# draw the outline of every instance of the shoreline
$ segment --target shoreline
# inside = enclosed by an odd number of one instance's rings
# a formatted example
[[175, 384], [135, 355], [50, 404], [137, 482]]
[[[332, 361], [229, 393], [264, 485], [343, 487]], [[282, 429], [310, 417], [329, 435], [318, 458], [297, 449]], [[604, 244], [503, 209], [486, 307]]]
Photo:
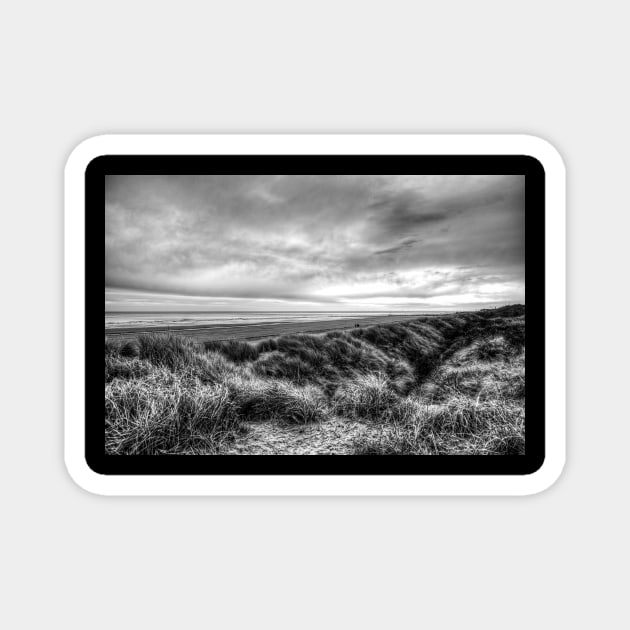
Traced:
[[221, 324], [178, 324], [166, 326], [136, 326], [109, 328], [105, 328], [105, 336], [120, 339], [134, 339], [137, 335], [145, 333], [167, 333], [191, 337], [201, 341], [237, 339], [246, 340], [256, 340], [288, 334], [311, 333], [322, 333], [337, 330], [353, 329], [357, 323], [361, 327], [381, 324], [402, 322], [435, 317], [444, 317], [444, 314], [428, 314], [416, 315], [379, 315], [372, 317], [359, 317], [343, 319], [310, 321], [306, 322], [289, 322], [285, 321], [271, 322]]

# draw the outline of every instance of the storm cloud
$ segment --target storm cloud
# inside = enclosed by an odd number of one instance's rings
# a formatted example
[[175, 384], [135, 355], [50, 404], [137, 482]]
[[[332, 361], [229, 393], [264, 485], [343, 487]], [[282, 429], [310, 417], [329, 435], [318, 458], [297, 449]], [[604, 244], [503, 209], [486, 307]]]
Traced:
[[524, 178], [520, 176], [440, 176], [282, 175], [210, 176], [107, 176], [106, 181], [106, 310], [198, 309], [343, 310], [347, 309], [412, 310], [472, 308], [524, 301]]

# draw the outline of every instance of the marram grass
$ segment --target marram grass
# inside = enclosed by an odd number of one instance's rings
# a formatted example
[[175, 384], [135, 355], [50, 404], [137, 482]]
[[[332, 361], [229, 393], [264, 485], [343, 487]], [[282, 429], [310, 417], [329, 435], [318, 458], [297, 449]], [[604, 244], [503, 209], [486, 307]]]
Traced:
[[121, 343], [105, 338], [105, 414], [106, 452], [113, 454], [218, 454], [226, 451], [235, 440], [246, 440], [251, 427], [269, 422], [293, 432], [297, 426], [324, 426], [328, 421], [364, 424], [369, 430], [352, 439], [353, 454], [420, 455], [468, 454], [504, 455], [524, 453], [524, 329], [523, 311], [511, 306], [504, 317], [501, 310], [434, 318], [324, 333], [288, 335], [252, 343], [238, 340], [214, 341], [203, 344], [182, 336], [142, 333], [137, 339]]

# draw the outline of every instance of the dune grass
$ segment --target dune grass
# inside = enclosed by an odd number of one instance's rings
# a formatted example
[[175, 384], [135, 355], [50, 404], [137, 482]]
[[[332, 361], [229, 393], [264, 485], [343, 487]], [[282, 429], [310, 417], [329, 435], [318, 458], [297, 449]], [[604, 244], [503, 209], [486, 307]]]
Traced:
[[466, 397], [454, 397], [442, 405], [426, 405], [417, 400], [403, 401], [398, 408], [391, 411], [390, 420], [377, 437], [359, 442], [355, 445], [355, 454], [372, 455], [438, 455], [471, 454], [494, 455], [503, 454], [524, 454], [524, 407], [512, 402], [498, 401], [479, 402]]
[[205, 341], [204, 346], [207, 350], [219, 352], [232, 361], [237, 362], [253, 361], [258, 358], [260, 352], [256, 346], [244, 341], [233, 339], [232, 340], [210, 341]]
[[423, 380], [414, 395], [398, 400], [389, 411], [389, 422], [384, 423], [380, 433], [355, 445], [355, 454], [420, 454], [429, 455], [452, 454], [525, 454], [524, 426], [525, 366], [524, 337], [524, 318], [481, 317], [474, 315], [468, 318], [468, 324], [460, 334], [455, 336], [428, 378]]
[[199, 452], [214, 453], [218, 451], [222, 441], [231, 437], [233, 431], [238, 428], [239, 420], [234, 403], [230, 398], [228, 389], [223, 384], [205, 388], [199, 382], [192, 384], [166, 371], [155, 370], [149, 377], [126, 380], [116, 378], [106, 386], [105, 397], [106, 451], [115, 454], [159, 454]]
[[524, 317], [517, 307], [505, 313], [492, 311], [412, 321], [317, 334], [286, 335], [253, 343], [235, 340], [200, 343], [187, 337], [161, 334], [141, 334], [135, 340], [122, 343], [105, 338], [105, 423], [107, 452], [114, 454], [219, 454], [256, 424], [269, 423], [286, 427], [343, 420], [368, 424], [372, 429], [352, 445], [354, 454], [510, 454], [524, 452]]
[[337, 389], [333, 399], [333, 404], [338, 415], [351, 418], [363, 418], [376, 420], [384, 419], [389, 411], [398, 400], [398, 396], [387, 377], [381, 373], [362, 375], [345, 382]]
[[272, 379], [265, 379], [254, 377], [241, 376], [227, 381], [227, 385], [234, 401], [240, 417], [244, 420], [257, 422], [269, 420], [277, 420], [293, 424], [303, 424], [324, 420], [328, 414], [328, 408], [325, 396], [321, 390], [313, 385], [299, 386], [287, 381]]

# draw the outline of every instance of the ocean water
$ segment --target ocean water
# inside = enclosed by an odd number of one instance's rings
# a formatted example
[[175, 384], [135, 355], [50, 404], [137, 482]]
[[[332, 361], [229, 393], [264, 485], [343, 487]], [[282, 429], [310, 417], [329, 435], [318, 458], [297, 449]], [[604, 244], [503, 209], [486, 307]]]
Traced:
[[330, 321], [338, 319], [374, 317], [380, 315], [396, 315], [400, 314], [411, 315], [421, 313], [379, 312], [246, 312], [241, 311], [225, 312], [189, 312], [105, 312], [105, 329], [111, 329], [136, 326], [141, 327], [180, 325], [207, 325], [262, 323], [289, 322]]

